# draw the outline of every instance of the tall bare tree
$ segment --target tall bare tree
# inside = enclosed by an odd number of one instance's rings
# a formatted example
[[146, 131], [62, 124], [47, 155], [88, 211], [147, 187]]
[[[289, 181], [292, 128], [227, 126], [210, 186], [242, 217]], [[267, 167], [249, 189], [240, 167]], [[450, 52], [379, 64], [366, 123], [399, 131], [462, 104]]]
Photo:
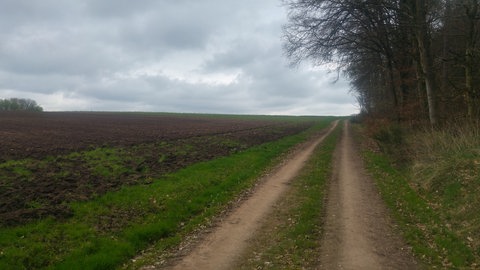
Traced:
[[437, 125], [437, 119], [436, 102], [435, 91], [437, 87], [435, 76], [431, 46], [431, 39], [429, 29], [427, 14], [428, 9], [426, 0], [416, 0], [414, 8], [415, 30], [416, 37], [421, 66], [424, 78], [429, 112], [430, 123], [433, 125]]
[[469, 118], [473, 118], [475, 113], [474, 111], [477, 106], [479, 106], [478, 101], [478, 93], [477, 87], [474, 83], [474, 71], [477, 66], [478, 69], [477, 57], [478, 59], [477, 44], [479, 33], [479, 28], [478, 24], [479, 20], [479, 2], [476, 0], [466, 0], [462, 2], [465, 12], [466, 29], [465, 44], [465, 61], [464, 65], [465, 73], [465, 92], [464, 96], [467, 107], [467, 115]]
[[[295, 1], [287, 1], [289, 8], [289, 23], [285, 27], [285, 47], [287, 54], [295, 63], [307, 59], [311, 59], [317, 64], [335, 62], [343, 71], [347, 71], [349, 67], [363, 61], [376, 57], [377, 72], [382, 71], [385, 76], [380, 77], [386, 82], [385, 86], [389, 89], [394, 115], [398, 112], [400, 98], [395, 79], [396, 75], [395, 66], [395, 57], [392, 45], [392, 36], [394, 16], [392, 1], [369, 0], [365, 1], [315, 0], [297, 0]], [[377, 63], [380, 58], [381, 64]]]
[[[426, 118], [434, 127], [440, 119], [455, 118], [462, 115], [471, 118], [480, 118], [480, 52], [478, 44], [480, 40], [480, 0], [284, 0], [289, 9], [289, 21], [284, 28], [285, 38], [285, 51], [294, 64], [307, 59], [313, 60], [314, 64], [335, 63], [337, 67], [347, 75], [363, 111], [379, 113], [399, 119]], [[466, 108], [464, 112], [458, 109], [459, 105]]]

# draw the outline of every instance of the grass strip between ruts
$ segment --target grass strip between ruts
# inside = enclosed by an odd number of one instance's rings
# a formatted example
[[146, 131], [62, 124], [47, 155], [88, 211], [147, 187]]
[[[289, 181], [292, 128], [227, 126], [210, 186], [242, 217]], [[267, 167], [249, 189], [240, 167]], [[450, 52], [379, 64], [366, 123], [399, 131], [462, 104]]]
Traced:
[[343, 124], [338, 124], [334, 131], [317, 147], [309, 160], [298, 176], [292, 182], [292, 187], [276, 206], [274, 211], [267, 219], [261, 230], [252, 242], [251, 246], [243, 258], [239, 262], [239, 269], [315, 269], [319, 263], [320, 242], [323, 231], [323, 219], [325, 208], [324, 204], [328, 180], [331, 176], [334, 151], [341, 134]]
[[[63, 221], [49, 219], [11, 228], [0, 228], [0, 269], [115, 269], [142, 249], [156, 242], [156, 247], [165, 248], [179, 243], [182, 235], [203, 223], [222, 209], [225, 205], [242, 191], [251, 186], [259, 175], [268, 167], [273, 165], [279, 156], [296, 144], [306, 139], [312, 131], [326, 127], [333, 118], [319, 118], [319, 123], [309, 131], [251, 148], [234, 155], [206, 162], [199, 163], [157, 180], [148, 185], [125, 187], [118, 191], [109, 193], [87, 202], [72, 203], [74, 214], [73, 218]], [[125, 215], [125, 224], [109, 224], [109, 216]]]

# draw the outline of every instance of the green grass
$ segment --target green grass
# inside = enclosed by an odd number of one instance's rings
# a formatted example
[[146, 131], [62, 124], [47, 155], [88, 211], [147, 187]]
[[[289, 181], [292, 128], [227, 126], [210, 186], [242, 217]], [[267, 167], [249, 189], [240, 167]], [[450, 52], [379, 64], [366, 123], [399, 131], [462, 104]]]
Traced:
[[32, 174], [31, 170], [30, 170], [29, 166], [33, 160], [27, 159], [24, 160], [18, 161], [8, 161], [1, 164], [0, 165], [0, 171], [4, 171], [3, 172], [0, 176], [5, 177], [7, 177], [7, 175], [14, 175], [14, 176], [25, 180], [29, 178]]
[[[0, 228], [0, 269], [115, 269], [139, 252], [154, 243], [157, 248], [164, 249], [179, 243], [182, 236], [208, 221], [211, 217], [223, 209], [227, 203], [244, 190], [251, 186], [255, 180], [266, 168], [273, 165], [283, 153], [296, 144], [306, 139], [312, 131], [326, 127], [333, 118], [320, 118], [318, 125], [306, 132], [254, 147], [230, 156], [196, 164], [158, 179], [151, 179], [151, 184], [124, 187], [117, 191], [108, 193], [86, 202], [76, 202], [69, 205], [73, 210], [74, 216], [66, 220], [45, 219], [17, 227]], [[115, 169], [117, 153], [109, 151], [93, 152], [90, 160], [99, 164], [94, 171], [100, 174], [104, 173], [102, 166]]]
[[331, 174], [333, 154], [343, 126], [339, 124], [335, 130], [318, 147], [300, 174], [292, 183], [292, 188], [277, 206], [275, 211], [267, 221], [262, 229], [255, 238], [253, 245], [246, 255], [241, 260], [240, 269], [315, 269], [318, 265], [318, 255], [320, 251], [320, 241], [322, 233], [326, 185]]
[[407, 146], [410, 162], [400, 168], [393, 166], [394, 162], [387, 155], [367, 150], [364, 154], [369, 171], [374, 177], [381, 193], [409, 244], [413, 247], [414, 254], [429, 268], [447, 268], [452, 269], [476, 268], [480, 266], [480, 253], [478, 247], [480, 219], [478, 215], [480, 178], [470, 170], [466, 173], [464, 164], [473, 163], [476, 158], [470, 154], [478, 143], [478, 137], [472, 136], [469, 143], [450, 135], [445, 138], [445, 132], [429, 131], [412, 137], [406, 135]]

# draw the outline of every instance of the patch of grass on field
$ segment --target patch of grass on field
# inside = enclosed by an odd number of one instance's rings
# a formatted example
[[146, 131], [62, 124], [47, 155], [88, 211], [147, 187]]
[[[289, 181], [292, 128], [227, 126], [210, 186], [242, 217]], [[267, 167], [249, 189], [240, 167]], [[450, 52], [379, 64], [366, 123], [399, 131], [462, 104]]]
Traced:
[[[421, 188], [420, 184], [429, 185], [428, 175], [434, 174], [435, 168], [438, 164], [432, 163], [423, 176], [418, 174], [412, 175], [408, 167], [400, 169], [394, 167], [389, 157], [381, 153], [366, 150], [364, 154], [368, 169], [375, 179], [378, 187], [407, 241], [412, 247], [415, 255], [429, 267], [434, 268], [479, 268], [479, 250], [473, 246], [474, 238], [462, 231], [469, 227], [458, 223], [466, 219], [478, 223], [478, 208], [467, 215], [461, 211], [461, 207], [465, 210], [470, 207], [468, 201], [473, 198], [465, 198], [466, 192], [460, 193], [458, 183], [459, 178], [451, 178], [452, 173], [457, 174], [463, 172], [454, 168], [459, 160], [452, 163], [448, 173], [442, 174], [443, 179], [441, 184], [444, 188], [441, 194], [434, 189], [428, 190]], [[453, 209], [448, 204], [456, 205], [455, 216], [448, 212]], [[470, 201], [478, 206], [478, 199]], [[435, 162], [443, 163], [443, 157]], [[426, 145], [422, 144], [420, 150], [425, 149]], [[433, 139], [430, 134], [429, 140]]]
[[[161, 250], [179, 243], [182, 236], [208, 221], [211, 217], [222, 210], [229, 201], [254, 183], [255, 179], [276, 162], [280, 156], [293, 146], [307, 138], [311, 132], [326, 127], [333, 118], [320, 118], [318, 124], [309, 131], [247, 149], [234, 155], [196, 164], [158, 179], [151, 179], [151, 184], [124, 187], [117, 191], [108, 193], [86, 202], [77, 202], [68, 204], [73, 210], [73, 217], [63, 221], [46, 219], [16, 227], [0, 228], [0, 269], [115, 269], [142, 250], [153, 243]], [[95, 154], [91, 159], [116, 164], [116, 153]]]
[[274, 213], [268, 218], [261, 231], [256, 235], [251, 248], [241, 260], [239, 269], [315, 269], [319, 263], [320, 243], [322, 231], [326, 185], [331, 174], [333, 154], [343, 126], [339, 124], [335, 130], [318, 147], [300, 174], [292, 183], [292, 188], [275, 208]]
[[26, 160], [16, 161], [8, 161], [4, 163], [0, 164], [0, 176], [4, 179], [11, 176], [16, 177], [19, 179], [24, 180], [28, 180], [32, 173], [31, 169], [30, 169], [32, 161], [28, 159], [24, 159]]

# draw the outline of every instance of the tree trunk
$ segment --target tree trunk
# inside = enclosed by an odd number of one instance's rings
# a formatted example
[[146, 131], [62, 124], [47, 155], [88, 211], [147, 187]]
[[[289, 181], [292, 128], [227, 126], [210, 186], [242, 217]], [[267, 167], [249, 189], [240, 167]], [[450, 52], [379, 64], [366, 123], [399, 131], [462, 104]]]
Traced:
[[471, 120], [474, 116], [474, 112], [476, 92], [473, 82], [474, 58], [476, 38], [476, 27], [478, 8], [478, 4], [477, 0], [470, 1], [470, 5], [466, 5], [467, 25], [467, 31], [465, 55], [465, 91], [464, 95], [465, 101], [467, 108], [467, 117]]
[[392, 95], [394, 106], [394, 115], [396, 119], [396, 121], [400, 121], [399, 110], [399, 105], [398, 96], [395, 84], [395, 78], [394, 73], [393, 60], [391, 60], [391, 56], [387, 56], [387, 61], [389, 85], [390, 90]]
[[420, 57], [420, 61], [425, 81], [425, 87], [426, 91], [429, 115], [430, 122], [432, 126], [436, 126], [438, 121], [437, 116], [435, 97], [436, 86], [435, 79], [435, 74], [433, 68], [433, 59], [431, 50], [430, 46], [430, 42], [427, 23], [426, 9], [426, 5], [425, 0], [416, 0], [416, 36], [418, 49]]

